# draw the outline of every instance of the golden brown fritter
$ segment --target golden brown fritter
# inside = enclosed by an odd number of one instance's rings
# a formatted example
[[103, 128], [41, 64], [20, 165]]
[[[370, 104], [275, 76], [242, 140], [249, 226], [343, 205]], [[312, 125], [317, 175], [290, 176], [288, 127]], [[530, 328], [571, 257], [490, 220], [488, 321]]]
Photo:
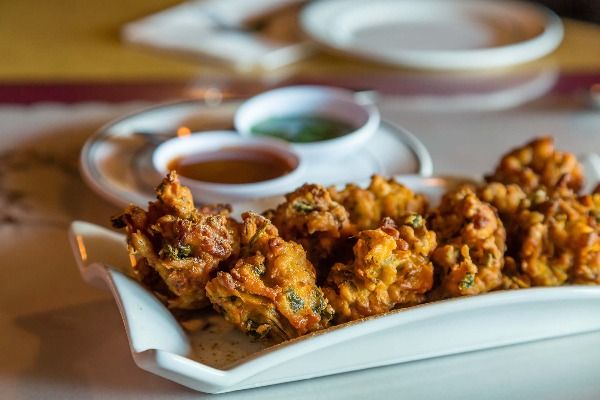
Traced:
[[506, 235], [503, 225], [492, 206], [478, 198], [472, 187], [464, 186], [456, 190], [445, 194], [438, 209], [433, 212], [430, 219], [431, 229], [435, 231], [438, 237], [439, 246], [433, 253], [432, 259], [436, 267], [437, 287], [432, 295], [433, 299], [470, 295], [482, 293], [498, 288], [502, 283], [502, 270], [504, 263], [505, 239]]
[[293, 192], [286, 195], [286, 201], [273, 210], [264, 213], [279, 230], [281, 236], [286, 240], [292, 240], [301, 244], [308, 254], [311, 261], [317, 266], [322, 261], [332, 256], [340, 242], [354, 233], [351, 229], [348, 213], [345, 208], [331, 198], [330, 194], [323, 186], [312, 184], [305, 184]]
[[510, 184], [506, 185], [498, 182], [492, 182], [480, 186], [477, 191], [479, 198], [495, 207], [505, 228], [506, 234], [506, 245], [505, 264], [503, 268], [503, 279], [502, 288], [507, 289], [525, 288], [531, 286], [531, 281], [529, 277], [521, 272], [519, 263], [515, 259], [514, 250], [518, 254], [518, 249], [521, 245], [521, 240], [518, 235], [519, 227], [518, 222], [516, 217], [522, 210], [527, 209], [531, 206], [531, 199], [534, 199], [547, 196], [543, 190], [536, 191], [533, 195], [528, 195], [516, 184]]
[[176, 172], [171, 172], [157, 188], [157, 201], [150, 203], [147, 212], [136, 206], [131, 205], [123, 213], [112, 220], [115, 227], [126, 228], [130, 253], [137, 259], [135, 269], [140, 280], [148, 286], [164, 300], [170, 308], [187, 309], [196, 309], [209, 305], [204, 288], [210, 277], [219, 267], [222, 262], [237, 254], [239, 250], [239, 231], [236, 223], [227, 217], [228, 212], [222, 208], [204, 208], [204, 214], [195, 208], [190, 190], [180, 185]]
[[374, 175], [367, 189], [363, 189], [354, 184], [348, 184], [343, 190], [337, 191], [334, 187], [329, 188], [333, 200], [343, 205], [349, 213], [350, 220], [357, 231], [369, 229], [374, 229], [380, 225], [383, 218], [390, 217], [397, 222], [405, 213], [417, 213], [423, 215], [427, 212], [427, 201], [424, 195], [415, 193], [405, 186], [397, 182], [394, 178], [386, 179], [378, 175]]
[[343, 190], [337, 191], [335, 187], [329, 187], [328, 190], [333, 200], [342, 205], [348, 211], [349, 219], [353, 226], [353, 230], [357, 232], [363, 230], [376, 228], [381, 223], [381, 208], [375, 196], [371, 191], [362, 188], [354, 184], [347, 184]]
[[567, 188], [554, 188], [548, 193], [542, 188], [529, 195], [513, 186], [494, 183], [483, 187], [480, 191], [482, 197], [497, 207], [505, 224], [509, 238], [508, 253], [512, 266], [506, 272], [504, 288], [513, 288], [535, 286], [554, 286], [566, 283], [600, 283], [600, 239], [598, 235], [598, 214], [600, 199], [596, 194], [578, 198], [573, 191]]
[[549, 135], [534, 140], [521, 147], [515, 149], [503, 156], [494, 173], [486, 178], [489, 182], [498, 182], [506, 184], [516, 183], [527, 193], [531, 193], [540, 188], [551, 191], [559, 187], [565, 187], [577, 191], [583, 186], [583, 169], [573, 154], [555, 151], [553, 139]]
[[[480, 199], [493, 205], [501, 216], [508, 216], [513, 215], [519, 211], [530, 207], [532, 198], [536, 199], [536, 193], [532, 196], [526, 193], [516, 184], [504, 184], [497, 182], [492, 182], [479, 186], [477, 193]], [[545, 191], [541, 190], [537, 192], [537, 198], [546, 196]]]
[[585, 220], [586, 225], [580, 224], [580, 231], [575, 234], [576, 239], [575, 242], [579, 245], [578, 256], [575, 258], [576, 262], [570, 274], [570, 281], [576, 284], [600, 284], [600, 190], [599, 185], [592, 194], [580, 197], [578, 200], [583, 207], [579, 216], [580, 220]]
[[421, 194], [417, 194], [413, 192], [407, 187], [399, 183], [393, 178], [386, 179], [380, 176], [374, 175], [368, 188], [375, 196], [381, 208], [382, 217], [389, 217], [395, 220], [407, 213], [415, 213], [425, 215], [428, 205], [426, 197]]
[[383, 226], [377, 229], [361, 231], [358, 235], [358, 240], [354, 246], [354, 261], [350, 264], [338, 263], [334, 265], [327, 279], [327, 286], [322, 289], [336, 312], [336, 322], [344, 322], [382, 313], [397, 307], [403, 307], [424, 302], [426, 292], [431, 289], [433, 282], [433, 266], [428, 259], [436, 245], [436, 238], [434, 233], [426, 228], [424, 218], [417, 214], [406, 214], [401, 220], [401, 224], [398, 228], [391, 219], [386, 219]]
[[333, 315], [333, 310], [317, 285], [314, 267], [308, 260], [304, 249], [297, 243], [285, 240], [280, 237], [276, 228], [268, 219], [253, 213], [245, 213], [242, 234], [242, 256], [229, 272], [220, 272], [206, 285], [206, 292], [215, 309], [222, 313], [226, 319], [244, 332], [256, 338], [269, 338], [276, 343], [327, 327]]

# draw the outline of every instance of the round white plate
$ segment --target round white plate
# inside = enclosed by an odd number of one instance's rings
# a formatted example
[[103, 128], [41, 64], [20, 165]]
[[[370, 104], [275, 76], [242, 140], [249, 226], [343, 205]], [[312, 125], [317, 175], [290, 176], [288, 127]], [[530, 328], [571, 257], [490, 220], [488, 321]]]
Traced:
[[[185, 126], [195, 131], [231, 128], [233, 115], [240, 102], [227, 102], [213, 107], [200, 100], [192, 100], [162, 105], [143, 110], [107, 124], [89, 138], [82, 150], [80, 160], [82, 175], [87, 184], [98, 194], [113, 204], [122, 207], [131, 203], [144, 206], [155, 198], [154, 189], [162, 178], [151, 166], [151, 155], [157, 140], [166, 134], [175, 133], [179, 127]], [[326, 185], [367, 179], [373, 174], [389, 175], [410, 174], [431, 175], [433, 167], [430, 155], [421, 142], [409, 132], [384, 121], [377, 132], [363, 150], [343, 160], [310, 162], [302, 179], [306, 182], [318, 182]]]
[[563, 27], [559, 17], [551, 11], [539, 5], [508, 1], [474, 0], [421, 0], [417, 1], [401, 0], [330, 0], [313, 2], [304, 9], [301, 15], [301, 24], [305, 32], [316, 41], [328, 48], [352, 55], [389, 64], [429, 69], [468, 69], [500, 67], [527, 62], [541, 57], [553, 51], [561, 42], [563, 35]]

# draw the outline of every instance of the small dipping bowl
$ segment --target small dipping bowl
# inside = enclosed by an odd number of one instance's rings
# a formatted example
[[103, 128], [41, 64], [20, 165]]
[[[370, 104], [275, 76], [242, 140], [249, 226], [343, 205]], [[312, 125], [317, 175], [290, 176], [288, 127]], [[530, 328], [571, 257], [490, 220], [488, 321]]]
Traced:
[[367, 142], [378, 129], [380, 121], [380, 115], [378, 109], [373, 105], [360, 100], [350, 90], [324, 86], [290, 86], [276, 89], [262, 93], [249, 99], [242, 104], [235, 113], [234, 122], [235, 128], [244, 137], [269, 137], [268, 133], [259, 133], [254, 131], [258, 125], [266, 122], [304, 117], [309, 118], [321, 118], [333, 123], [338, 122], [348, 127], [348, 132], [335, 137], [307, 142], [295, 142], [289, 139], [291, 146], [307, 159], [338, 159], [357, 151]]
[[163, 176], [173, 169], [177, 170], [182, 184], [189, 187], [196, 201], [200, 203], [217, 202], [232, 202], [281, 194], [297, 186], [304, 169], [302, 158], [286, 142], [275, 139], [259, 137], [243, 137], [232, 131], [212, 131], [193, 134], [168, 140], [158, 146], [152, 156], [152, 162], [155, 169]]

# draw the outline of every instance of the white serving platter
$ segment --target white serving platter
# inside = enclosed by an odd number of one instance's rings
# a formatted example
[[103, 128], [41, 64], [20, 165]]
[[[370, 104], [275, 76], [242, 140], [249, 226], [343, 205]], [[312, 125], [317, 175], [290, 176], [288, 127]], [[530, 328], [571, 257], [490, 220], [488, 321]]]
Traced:
[[310, 3], [301, 13], [301, 26], [310, 37], [327, 49], [353, 56], [394, 65], [430, 69], [443, 69], [450, 70], [501, 67], [532, 61], [553, 51], [562, 42], [563, 28], [560, 18], [547, 8], [534, 4], [514, 1], [470, 0], [421, 0], [417, 1], [399, 0], [330, 0]]
[[[175, 134], [180, 127], [184, 126], [194, 131], [232, 129], [234, 113], [241, 103], [237, 102], [225, 102], [215, 105], [208, 104], [202, 100], [190, 100], [164, 104], [145, 109], [108, 123], [89, 138], [81, 151], [80, 162], [82, 176], [87, 184], [100, 196], [119, 207], [123, 207], [131, 203], [144, 206], [155, 198], [154, 187], [163, 179], [152, 167], [151, 156], [157, 142]], [[306, 182], [319, 182], [327, 185], [351, 181], [362, 181], [374, 174], [388, 175], [407, 174], [431, 175], [433, 170], [432, 160], [427, 150], [416, 136], [402, 128], [384, 121], [377, 131], [361, 151], [342, 159], [310, 160], [301, 179]]]
[[[71, 225], [69, 238], [82, 278], [91, 285], [109, 288], [117, 303], [126, 329], [133, 358], [140, 368], [196, 390], [209, 393], [219, 393], [378, 367], [586, 332], [600, 330], [600, 286], [570, 286], [501, 291], [476, 296], [451, 299], [400, 310], [340, 325], [270, 347], [252, 341], [231, 327], [221, 318], [210, 312], [199, 316], [195, 323], [199, 327], [190, 333], [183, 329], [170, 312], [148, 291], [127, 276], [129, 265], [125, 236], [89, 223], [77, 221]], [[401, 176], [397, 179], [414, 190], [427, 194], [434, 204], [448, 186], [460, 181], [412, 176]], [[270, 199], [243, 206], [260, 210], [275, 200]]]

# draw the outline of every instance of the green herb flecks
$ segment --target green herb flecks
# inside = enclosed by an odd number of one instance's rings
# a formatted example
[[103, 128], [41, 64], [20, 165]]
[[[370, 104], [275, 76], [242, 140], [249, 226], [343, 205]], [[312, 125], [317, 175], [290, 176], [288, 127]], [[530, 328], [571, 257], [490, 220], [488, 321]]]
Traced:
[[316, 209], [315, 205], [302, 200], [298, 200], [294, 202], [292, 206], [294, 210], [300, 213], [308, 213], [315, 210]]
[[266, 224], [259, 229], [256, 232], [251, 238], [249, 241], [249, 247], [252, 248], [261, 235], [267, 230], [268, 226], [268, 224]]
[[291, 289], [286, 290], [286, 298], [290, 307], [291, 310], [295, 313], [301, 310], [304, 306], [304, 302], [302, 298], [298, 295]]
[[159, 252], [159, 257], [166, 258], [172, 260], [177, 260], [185, 258], [190, 256], [192, 252], [192, 248], [190, 245], [180, 244], [174, 246], [170, 244], [165, 244]]
[[321, 290], [316, 287], [314, 291], [313, 305], [311, 308], [315, 314], [319, 314], [324, 321], [330, 321], [333, 317], [333, 308], [329, 307], [327, 301], [324, 296]]
[[324, 297], [319, 289], [315, 288], [314, 293], [313, 302], [314, 300], [313, 305], [311, 308], [314, 313], [319, 314], [326, 308], [327, 304], [324, 298]]
[[261, 264], [257, 264], [253, 265], [253, 270], [257, 276], [262, 276], [264, 275], [266, 271], [266, 267], [264, 263], [259, 263]]
[[417, 229], [422, 227], [424, 222], [424, 221], [421, 215], [417, 214], [412, 214], [408, 216], [407, 216], [405, 220], [405, 224], [410, 225], [412, 228]]
[[474, 285], [475, 281], [475, 275], [472, 273], [467, 273], [462, 280], [461, 280], [459, 284], [459, 288], [462, 290], [466, 290], [470, 288]]

